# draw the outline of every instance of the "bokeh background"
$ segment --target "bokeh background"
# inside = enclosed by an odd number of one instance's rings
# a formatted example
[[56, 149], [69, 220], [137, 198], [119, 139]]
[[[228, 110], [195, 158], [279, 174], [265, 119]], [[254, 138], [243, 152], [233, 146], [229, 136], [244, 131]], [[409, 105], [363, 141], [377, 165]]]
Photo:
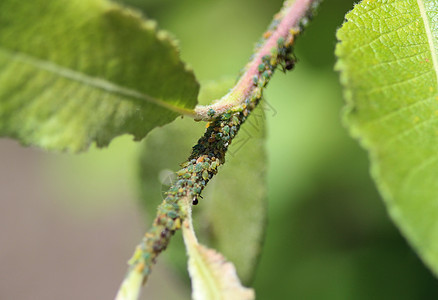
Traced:
[[[342, 95], [334, 65], [335, 30], [343, 23], [345, 13], [353, 8], [353, 2], [348, 0], [325, 1], [311, 25], [297, 43], [296, 51], [299, 61], [294, 71], [287, 74], [278, 72], [267, 89], [266, 98], [275, 111], [267, 114], [267, 128], [269, 219], [263, 251], [253, 284], [259, 299], [438, 299], [438, 283], [409, 246], [387, 216], [384, 205], [370, 178], [367, 155], [349, 135], [341, 123]], [[93, 149], [87, 153], [74, 156], [65, 154], [49, 154], [37, 149], [24, 148], [14, 141], [0, 139], [0, 299], [112, 299], [126, 270], [126, 262], [150, 221], [139, 203], [138, 170], [139, 146], [128, 137], [119, 137], [105, 150]], [[192, 66], [198, 79], [203, 81], [235, 76], [246, 63], [255, 43], [281, 5], [282, 1], [248, 0], [125, 0], [127, 4], [138, 8], [179, 39], [182, 58]], [[190, 286], [162, 258], [156, 267], [143, 295], [143, 299], [190, 299]]]

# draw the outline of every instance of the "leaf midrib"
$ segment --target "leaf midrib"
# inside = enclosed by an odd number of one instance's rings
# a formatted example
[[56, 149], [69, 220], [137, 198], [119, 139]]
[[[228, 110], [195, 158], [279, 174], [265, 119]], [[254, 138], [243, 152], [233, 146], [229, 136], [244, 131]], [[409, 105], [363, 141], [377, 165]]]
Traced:
[[423, 0], [417, 0], [417, 3], [419, 7], [421, 18], [422, 18], [426, 33], [429, 46], [431, 52], [432, 60], [435, 72], [435, 74], [437, 82], [437, 87], [438, 85], [438, 63], [435, 46], [434, 45], [434, 39], [431, 30], [430, 24], [427, 16], [426, 11]]
[[34, 67], [60, 76], [67, 79], [95, 88], [111, 93], [126, 97], [144, 101], [154, 104], [183, 115], [193, 115], [193, 110], [180, 107], [174, 105], [146, 94], [141, 93], [135, 90], [121, 86], [109, 81], [97, 77], [93, 77], [59, 65], [49, 61], [39, 59], [17, 51], [11, 51], [0, 47], [0, 52], [8, 56], [13, 60], [30, 65]]

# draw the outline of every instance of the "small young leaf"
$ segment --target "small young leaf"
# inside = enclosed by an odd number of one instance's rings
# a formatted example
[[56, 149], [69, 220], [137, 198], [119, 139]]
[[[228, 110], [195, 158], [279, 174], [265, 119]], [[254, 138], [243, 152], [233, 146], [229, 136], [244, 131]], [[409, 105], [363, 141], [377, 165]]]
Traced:
[[348, 104], [345, 113], [345, 121], [351, 132], [369, 152], [372, 166], [372, 174], [387, 205], [392, 218], [423, 259], [434, 272], [438, 275], [438, 95], [438, 25], [437, 21], [438, 9], [438, 1], [414, 0], [367, 0], [359, 4], [347, 16], [347, 21], [338, 32], [337, 36], [340, 41], [335, 52], [339, 58], [336, 69], [341, 71], [341, 78]]
[[189, 113], [196, 104], [198, 85], [193, 74], [179, 59], [175, 44], [164, 31], [157, 31], [155, 22], [145, 20], [137, 12], [126, 9], [105, 0], [47, 0], [27, 1], [1, 0], [0, 5], [0, 135], [16, 138], [25, 144], [35, 145], [48, 149], [78, 151], [86, 149], [93, 141], [100, 147], [108, 145], [113, 137], [126, 133], [132, 134], [136, 140], [143, 138], [152, 128], [169, 123], [181, 113]]
[[195, 300], [219, 299], [217, 300], [248, 300], [255, 299], [255, 295], [253, 290], [242, 286], [237, 275], [234, 265], [226, 260], [221, 254], [214, 250], [199, 244], [194, 233], [193, 229], [190, 209], [187, 217], [182, 228], [184, 240], [189, 258], [188, 267], [192, 283], [192, 298]]
[[125, 278], [121, 285], [115, 298], [115, 300], [136, 300], [139, 298], [140, 292], [143, 282], [143, 275], [141, 271], [139, 271], [135, 270], [135, 271], [130, 272], [128, 277]]

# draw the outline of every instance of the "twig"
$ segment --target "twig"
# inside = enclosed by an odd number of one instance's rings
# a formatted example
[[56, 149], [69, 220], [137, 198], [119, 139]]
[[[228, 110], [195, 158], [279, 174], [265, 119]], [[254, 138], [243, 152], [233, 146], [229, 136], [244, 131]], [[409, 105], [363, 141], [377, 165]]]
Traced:
[[[176, 183], [171, 186], [162, 204], [158, 207], [157, 216], [129, 262], [129, 270], [122, 284], [116, 299], [136, 299], [139, 291], [133, 292], [133, 289], [140, 289], [141, 282], [145, 283], [158, 256], [167, 246], [174, 232], [179, 229], [187, 214], [182, 203], [188, 199], [196, 204], [202, 191], [211, 178], [217, 173], [218, 167], [225, 162], [225, 155], [230, 144], [242, 125], [259, 102], [262, 97], [263, 90], [272, 76], [276, 68], [280, 65], [284, 71], [292, 69], [295, 59], [292, 53], [295, 37], [300, 34], [309, 21], [320, 0], [298, 0], [294, 1], [285, 1], [283, 8], [274, 18], [271, 24], [256, 47], [255, 55], [247, 65], [244, 73], [233, 89], [219, 101], [209, 106], [200, 106], [196, 108], [197, 119], [210, 121], [204, 135], [193, 148], [190, 156], [187, 161], [182, 164], [182, 169], [178, 171]], [[144, 279], [139, 282], [138, 278]]]

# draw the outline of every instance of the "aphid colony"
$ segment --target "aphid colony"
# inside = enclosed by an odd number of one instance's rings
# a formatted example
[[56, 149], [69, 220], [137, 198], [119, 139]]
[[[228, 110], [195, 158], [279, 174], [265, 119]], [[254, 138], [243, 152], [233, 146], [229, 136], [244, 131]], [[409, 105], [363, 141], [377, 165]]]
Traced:
[[181, 227], [181, 219], [183, 219], [185, 213], [178, 204], [178, 200], [187, 197], [193, 201], [193, 204], [197, 204], [202, 191], [210, 179], [217, 173], [217, 169], [225, 160], [225, 154], [230, 143], [239, 129], [241, 123], [245, 121], [249, 111], [245, 110], [241, 111], [226, 113], [215, 120], [209, 123], [204, 135], [192, 149], [192, 153], [188, 160], [180, 166], [183, 168], [176, 172], [177, 176], [176, 182], [172, 185], [166, 194], [164, 201], [158, 208], [158, 216], [155, 220], [153, 228], [162, 232], [151, 232], [146, 235], [145, 246], [151, 248], [154, 253], [158, 253], [165, 249], [165, 246], [173, 233]]
[[[264, 55], [257, 68], [257, 72], [252, 79], [253, 87], [242, 105], [218, 116], [208, 123], [205, 134], [192, 149], [192, 154], [177, 173], [177, 179], [166, 194], [166, 198], [158, 208], [157, 216], [152, 227], [145, 236], [130, 263], [131, 266], [137, 266], [144, 275], [148, 275], [150, 271], [149, 267], [154, 263], [158, 254], [165, 249], [171, 237], [181, 225], [186, 213], [179, 203], [185, 196], [196, 205], [201, 194], [206, 185], [217, 172], [218, 167], [225, 162], [225, 154], [231, 142], [251, 111], [255, 108], [262, 97], [262, 91], [268, 82], [277, 66], [280, 65], [284, 71], [293, 69], [296, 60], [292, 49], [293, 40], [307, 24], [307, 19], [303, 19], [298, 28], [291, 29], [287, 39], [280, 37], [277, 41], [277, 47], [271, 49], [270, 54]], [[281, 15], [278, 15], [264, 35], [260, 45], [269, 38], [280, 22]], [[210, 108], [207, 113], [211, 119], [216, 115], [216, 111]]]

